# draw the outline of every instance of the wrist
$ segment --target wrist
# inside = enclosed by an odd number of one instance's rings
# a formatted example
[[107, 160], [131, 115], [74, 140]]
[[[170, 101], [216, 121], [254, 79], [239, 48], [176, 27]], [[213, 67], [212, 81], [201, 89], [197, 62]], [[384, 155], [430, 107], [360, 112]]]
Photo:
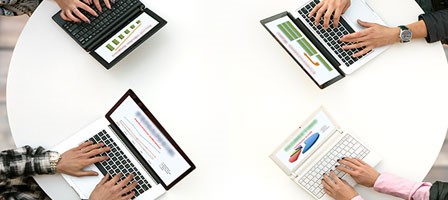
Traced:
[[50, 170], [53, 174], [54, 173], [58, 172], [58, 167], [57, 167], [59, 163], [61, 157], [59, 153], [57, 152], [50, 152], [49, 159], [50, 166]]

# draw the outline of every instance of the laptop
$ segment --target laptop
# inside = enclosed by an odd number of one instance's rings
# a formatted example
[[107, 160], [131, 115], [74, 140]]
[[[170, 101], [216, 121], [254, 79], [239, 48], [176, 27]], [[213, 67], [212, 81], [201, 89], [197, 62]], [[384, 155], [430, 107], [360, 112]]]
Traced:
[[83, 10], [79, 9], [90, 21], [90, 23], [80, 22], [69, 22], [62, 19], [60, 15], [60, 11], [53, 15], [52, 19], [87, 52], [92, 56], [107, 69], [109, 69], [122, 59], [164, 26], [167, 22], [162, 18], [147, 8], [143, 3], [138, 0], [116, 0], [115, 3], [111, 3], [112, 8], [108, 9], [103, 1], [100, 0], [103, 12], [99, 12], [95, 5], [91, 3], [90, 7], [100, 16], [95, 17]]
[[365, 29], [357, 23], [358, 19], [385, 25], [385, 23], [370, 7], [364, 0], [352, 0], [349, 8], [341, 17], [340, 22], [337, 28], [333, 28], [333, 20], [330, 20], [330, 26], [326, 31], [323, 27], [323, 20], [322, 18], [318, 26], [314, 25], [314, 18], [307, 17], [311, 11], [319, 2], [319, 0], [309, 0], [293, 13], [284, 12], [260, 21], [262, 24], [271, 34], [293, 58], [316, 84], [322, 89], [350, 74], [378, 55], [386, 50], [388, 46], [376, 48], [364, 55], [356, 58], [352, 57], [353, 54], [362, 50], [362, 48], [350, 50], [343, 50], [341, 47], [349, 43], [340, 42], [340, 38], [344, 35]]
[[195, 169], [195, 165], [193, 163], [132, 90], [128, 90], [124, 95], [111, 109], [105, 116], [99, 119], [54, 147], [53, 150], [60, 152], [64, 152], [88, 140], [92, 141], [96, 143], [102, 142], [112, 149], [104, 154], [110, 158], [108, 160], [97, 163], [86, 168], [86, 170], [93, 170], [98, 172], [99, 176], [89, 177], [75, 177], [68, 175], [62, 174], [63, 177], [73, 189], [77, 192], [81, 199], [87, 199], [95, 187], [108, 172], [112, 177], [123, 172], [122, 180], [131, 173], [135, 174], [132, 182], [138, 183], [134, 190], [135, 194], [135, 199], [155, 199], [163, 194]]
[[325, 193], [321, 182], [323, 178], [323, 174], [333, 170], [337, 175], [347, 181], [352, 187], [357, 183], [347, 174], [335, 168], [338, 164], [337, 160], [346, 157], [352, 157], [361, 159], [373, 167], [374, 167], [381, 161], [381, 157], [356, 136], [341, 129], [329, 115], [325, 108], [320, 107], [269, 156], [284, 172], [294, 183], [299, 185], [303, 190], [307, 191], [309, 195], [315, 199], [333, 199]]

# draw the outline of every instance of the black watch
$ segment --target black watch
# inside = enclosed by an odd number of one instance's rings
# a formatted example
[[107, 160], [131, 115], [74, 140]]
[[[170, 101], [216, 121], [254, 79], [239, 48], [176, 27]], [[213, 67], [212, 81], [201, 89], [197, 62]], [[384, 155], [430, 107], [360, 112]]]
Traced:
[[397, 27], [401, 28], [400, 29], [400, 33], [399, 35], [401, 44], [402, 43], [406, 43], [410, 41], [412, 37], [412, 33], [409, 29], [408, 27], [401, 25]]

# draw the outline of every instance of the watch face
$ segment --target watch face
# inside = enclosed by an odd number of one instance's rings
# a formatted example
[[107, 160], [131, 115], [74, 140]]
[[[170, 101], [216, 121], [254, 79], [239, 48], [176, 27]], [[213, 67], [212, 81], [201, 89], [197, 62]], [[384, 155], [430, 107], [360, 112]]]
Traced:
[[412, 34], [409, 30], [404, 30], [402, 31], [400, 36], [402, 41], [405, 42], [409, 42], [411, 40]]

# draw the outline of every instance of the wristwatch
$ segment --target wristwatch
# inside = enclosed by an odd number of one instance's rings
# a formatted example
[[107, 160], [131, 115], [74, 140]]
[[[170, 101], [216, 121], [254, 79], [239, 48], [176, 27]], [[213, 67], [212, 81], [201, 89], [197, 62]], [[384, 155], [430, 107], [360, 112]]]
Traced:
[[50, 155], [49, 159], [50, 163], [50, 168], [52, 172], [56, 172], [56, 167], [59, 161], [60, 161], [60, 157], [59, 153], [55, 152], [52, 152]]
[[403, 25], [398, 26], [400, 29], [400, 33], [399, 35], [401, 44], [402, 43], [406, 43], [410, 41], [412, 37], [412, 33], [409, 29], [409, 28]]

